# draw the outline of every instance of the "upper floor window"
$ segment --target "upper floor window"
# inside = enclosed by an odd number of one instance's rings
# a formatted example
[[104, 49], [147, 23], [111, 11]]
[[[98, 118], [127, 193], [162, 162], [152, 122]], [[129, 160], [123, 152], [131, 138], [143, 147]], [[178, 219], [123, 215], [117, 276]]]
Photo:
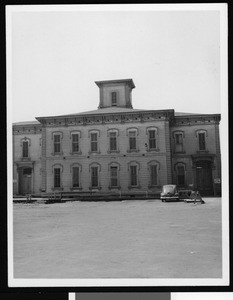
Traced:
[[183, 132], [177, 132], [175, 133], [174, 134], [174, 140], [175, 148], [175, 152], [183, 152]]
[[202, 150], [206, 150], [206, 147], [205, 134], [204, 132], [199, 132], [201, 133], [198, 133], [199, 144], [199, 148], [200, 152]]
[[198, 141], [198, 150], [201, 151], [207, 151], [206, 143], [207, 133], [208, 133], [207, 130], [203, 129], [196, 130], [196, 133], [195, 133], [198, 140], [197, 143]]
[[91, 152], [97, 152], [98, 150], [98, 144], [97, 137], [97, 133], [91, 133]]
[[112, 106], [116, 106], [117, 104], [117, 92], [111, 92], [111, 100]]
[[54, 154], [59, 154], [61, 151], [61, 135], [59, 134], [54, 134], [53, 139], [54, 137]]
[[156, 149], [156, 130], [149, 130], [149, 149]]
[[129, 131], [129, 149], [132, 150], [136, 150], [136, 131]]
[[26, 139], [26, 141], [23, 141], [22, 144], [22, 157], [24, 158], [28, 158], [29, 156], [29, 143]]
[[72, 152], [79, 152], [79, 134], [77, 133], [73, 133], [72, 136]]
[[109, 153], [114, 152], [119, 152], [118, 145], [118, 140], [119, 130], [115, 128], [112, 128], [107, 130], [107, 135], [109, 138], [109, 148], [107, 152]]
[[110, 132], [110, 151], [116, 151], [117, 149], [117, 133], [115, 132]]

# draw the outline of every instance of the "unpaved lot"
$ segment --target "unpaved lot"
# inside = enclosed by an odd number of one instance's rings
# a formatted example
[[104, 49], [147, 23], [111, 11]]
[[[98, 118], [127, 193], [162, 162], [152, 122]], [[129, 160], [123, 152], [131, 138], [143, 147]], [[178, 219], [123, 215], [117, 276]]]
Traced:
[[206, 204], [202, 205], [187, 204], [182, 202], [178, 203], [163, 203], [158, 200], [144, 200], [116, 202], [69, 202], [58, 204], [14, 204], [14, 245], [14, 278], [166, 278], [221, 278], [221, 198], [205, 198]]

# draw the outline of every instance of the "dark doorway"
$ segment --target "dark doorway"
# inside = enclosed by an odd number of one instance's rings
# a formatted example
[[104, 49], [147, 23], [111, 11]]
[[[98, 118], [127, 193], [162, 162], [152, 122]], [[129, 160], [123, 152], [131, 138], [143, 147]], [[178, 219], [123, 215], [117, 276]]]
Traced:
[[21, 168], [19, 172], [19, 194], [21, 195], [30, 194], [32, 191], [32, 168], [28, 168], [28, 167], [26, 168]]
[[200, 192], [201, 196], [212, 196], [214, 195], [213, 190], [213, 186], [212, 169], [212, 165], [210, 161], [198, 161], [196, 164], [196, 187], [199, 192]]

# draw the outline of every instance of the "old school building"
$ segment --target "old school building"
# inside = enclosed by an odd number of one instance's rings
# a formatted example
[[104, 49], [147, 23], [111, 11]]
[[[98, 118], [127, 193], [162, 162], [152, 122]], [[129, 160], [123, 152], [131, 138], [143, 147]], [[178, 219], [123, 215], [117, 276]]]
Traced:
[[32, 122], [22, 122], [13, 124], [13, 183], [14, 195], [50, 193], [55, 191], [72, 192], [78, 192], [93, 191], [97, 193], [136, 193], [140, 192], [151, 193], [159, 193], [162, 185], [171, 183], [177, 184], [179, 188], [192, 187], [199, 190], [202, 195], [218, 195], [220, 192], [221, 164], [219, 130], [220, 114], [199, 114], [177, 113], [172, 109], [160, 110], [143, 110], [133, 109], [131, 93], [135, 86], [132, 79], [97, 81], [100, 96], [98, 110], [59, 116], [38, 117]]

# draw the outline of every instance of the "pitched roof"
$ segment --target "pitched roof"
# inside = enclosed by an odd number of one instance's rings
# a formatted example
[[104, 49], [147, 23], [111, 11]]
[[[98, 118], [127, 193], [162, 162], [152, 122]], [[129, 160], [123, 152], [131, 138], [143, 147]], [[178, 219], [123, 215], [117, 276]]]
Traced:
[[[112, 107], [108, 107], [95, 110], [82, 112], [80, 113], [70, 114], [66, 115], [50, 116], [43, 117], [41, 118], [46, 118], [67, 117], [77, 116], [88, 115], [106, 114], [119, 113], [127, 113], [144, 111], [148, 111], [149, 110], [137, 109], [121, 107], [111, 106]], [[40, 118], [42, 117], [37, 117]]]

